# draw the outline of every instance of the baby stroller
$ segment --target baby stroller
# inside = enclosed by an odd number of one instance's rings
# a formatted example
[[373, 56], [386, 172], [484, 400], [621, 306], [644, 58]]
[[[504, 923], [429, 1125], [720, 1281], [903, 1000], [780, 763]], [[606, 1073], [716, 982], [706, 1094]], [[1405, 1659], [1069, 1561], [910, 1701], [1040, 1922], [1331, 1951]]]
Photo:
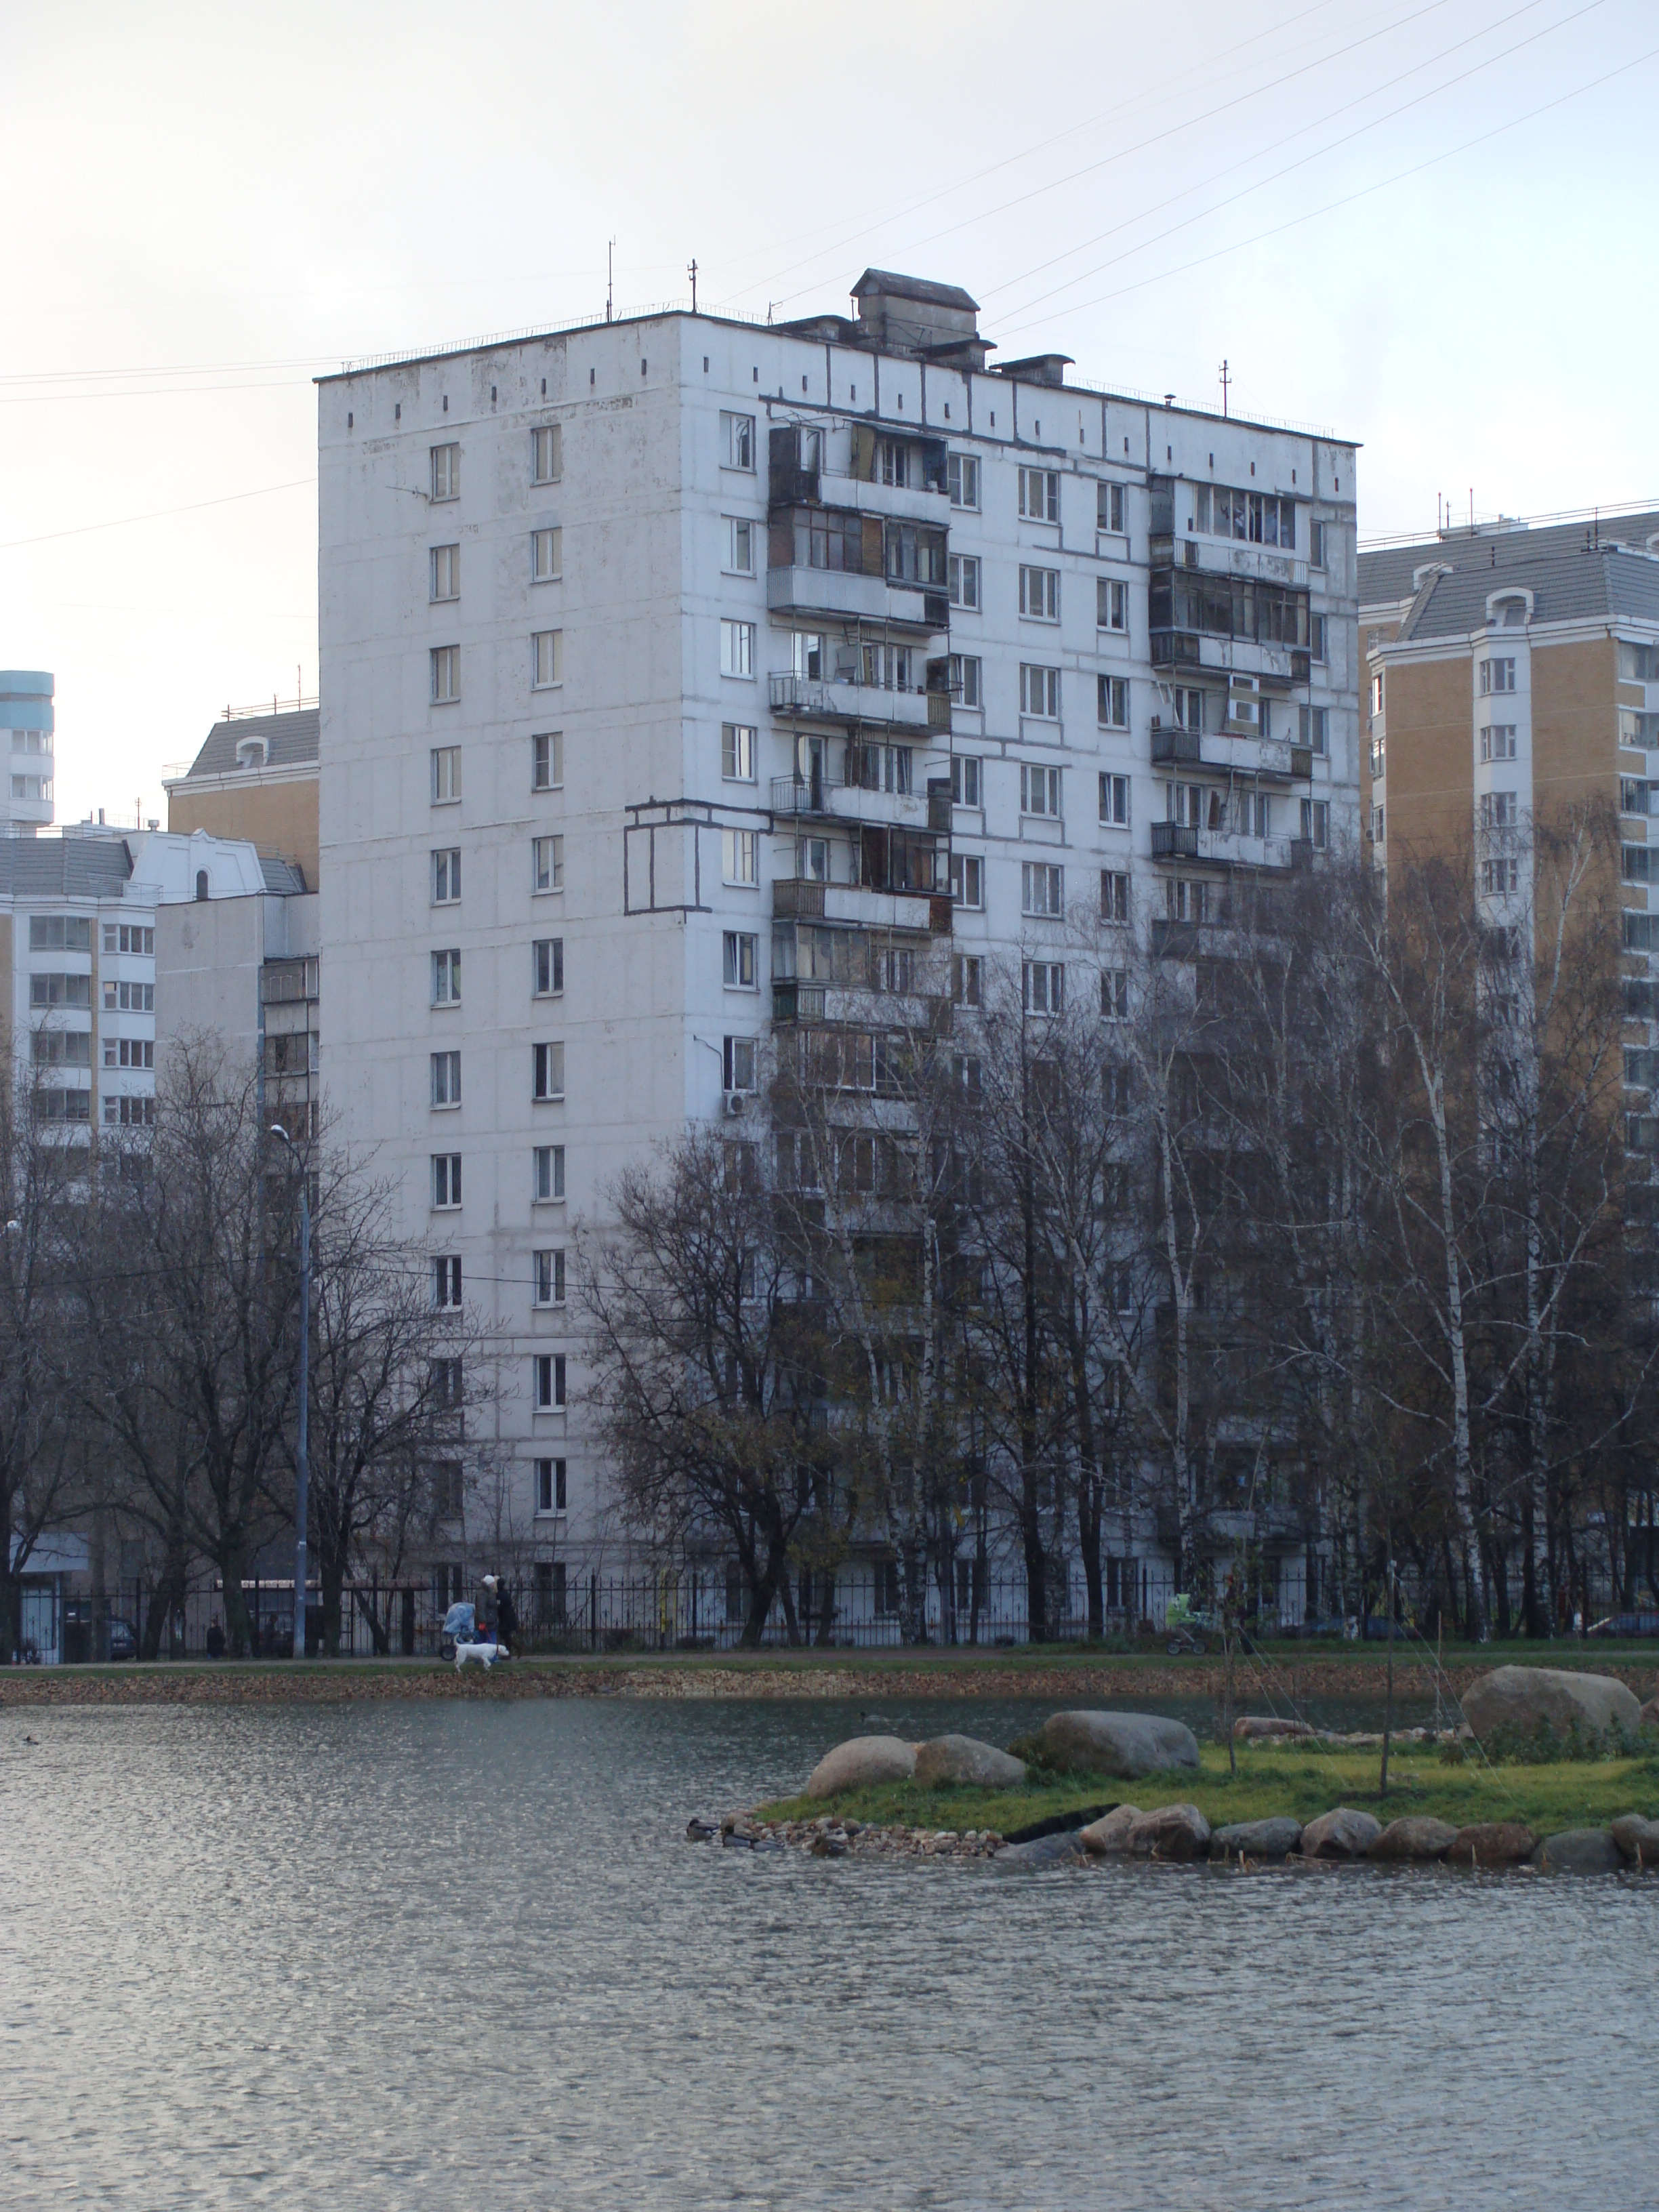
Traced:
[[470, 1602], [457, 1602], [450, 1607], [441, 1626], [439, 1655], [441, 1659], [453, 1662], [458, 1644], [478, 1641], [475, 1605]]

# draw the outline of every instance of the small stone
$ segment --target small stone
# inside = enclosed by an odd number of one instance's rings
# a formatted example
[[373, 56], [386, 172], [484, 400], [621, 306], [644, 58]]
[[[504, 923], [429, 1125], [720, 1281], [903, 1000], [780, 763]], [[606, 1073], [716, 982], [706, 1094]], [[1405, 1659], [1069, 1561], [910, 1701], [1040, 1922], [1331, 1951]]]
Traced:
[[1599, 1874], [1622, 1871], [1626, 1863], [1624, 1853], [1607, 1828], [1570, 1829], [1545, 1838], [1537, 1847], [1531, 1863], [1541, 1871], [1577, 1874]]
[[1380, 1861], [1433, 1861], [1443, 1858], [1459, 1833], [1451, 1825], [1428, 1815], [1407, 1815], [1398, 1818], [1384, 1827], [1370, 1848], [1369, 1856]]
[[1071, 1830], [1039, 1838], [1027, 1843], [1006, 1846], [998, 1853], [998, 1863], [1022, 1866], [1031, 1869], [1065, 1864], [1087, 1856], [1086, 1849], [1080, 1841], [1081, 1830]]
[[1382, 1829], [1372, 1815], [1357, 1808], [1338, 1807], [1304, 1826], [1300, 1848], [1302, 1856], [1310, 1859], [1357, 1860], [1365, 1856]]
[[1143, 1814], [1128, 1830], [1126, 1848], [1131, 1856], [1188, 1863], [1207, 1856], [1212, 1831], [1206, 1819], [1196, 1807], [1188, 1803], [1176, 1803], [1155, 1808]]
[[1303, 1835], [1301, 1824], [1290, 1816], [1273, 1816], [1255, 1820], [1229, 1825], [1211, 1833], [1210, 1855], [1212, 1859], [1247, 1859], [1279, 1863], [1297, 1849]]
[[1448, 1863], [1468, 1868], [1492, 1869], [1511, 1867], [1530, 1861], [1539, 1841], [1531, 1828], [1519, 1822], [1472, 1823], [1458, 1829], [1445, 1856]]
[[1640, 1868], [1659, 1869], [1659, 1820], [1650, 1820], [1632, 1812], [1618, 1817], [1611, 1823], [1609, 1832], [1626, 1861]]
[[1316, 1732], [1309, 1723], [1268, 1716], [1241, 1716], [1234, 1722], [1232, 1732], [1235, 1740], [1243, 1741], [1311, 1738]]
[[1141, 1808], [1131, 1804], [1120, 1804], [1100, 1818], [1080, 1829], [1078, 1833], [1085, 1850], [1095, 1855], [1121, 1854], [1127, 1850], [1128, 1832], [1142, 1816]]

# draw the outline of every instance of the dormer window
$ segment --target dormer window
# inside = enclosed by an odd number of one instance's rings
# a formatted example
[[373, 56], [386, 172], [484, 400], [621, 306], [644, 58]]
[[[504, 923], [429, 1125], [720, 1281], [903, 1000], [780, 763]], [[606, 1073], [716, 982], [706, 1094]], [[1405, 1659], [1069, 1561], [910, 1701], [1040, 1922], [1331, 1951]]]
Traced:
[[1514, 628], [1524, 627], [1533, 617], [1533, 592], [1528, 589], [1511, 589], [1507, 591], [1489, 594], [1486, 604], [1488, 626]]
[[261, 770], [266, 764], [266, 741], [264, 736], [243, 738], [237, 743], [236, 756], [239, 770]]

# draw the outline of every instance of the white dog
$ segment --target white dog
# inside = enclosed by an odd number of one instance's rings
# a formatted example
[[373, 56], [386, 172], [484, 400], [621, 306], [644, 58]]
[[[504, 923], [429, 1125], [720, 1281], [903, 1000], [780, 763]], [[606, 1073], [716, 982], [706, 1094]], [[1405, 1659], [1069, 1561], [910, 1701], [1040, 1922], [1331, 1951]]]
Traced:
[[456, 1669], [458, 1673], [469, 1662], [477, 1663], [488, 1670], [496, 1660], [511, 1656], [507, 1648], [497, 1642], [456, 1643]]

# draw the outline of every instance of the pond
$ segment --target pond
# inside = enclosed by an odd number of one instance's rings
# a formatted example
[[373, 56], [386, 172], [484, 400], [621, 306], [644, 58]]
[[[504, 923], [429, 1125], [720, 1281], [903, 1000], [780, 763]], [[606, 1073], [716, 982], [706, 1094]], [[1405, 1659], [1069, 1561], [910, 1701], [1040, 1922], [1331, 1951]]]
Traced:
[[984, 1863], [762, 1856], [685, 1843], [684, 1821], [796, 1788], [827, 1745], [863, 1726], [918, 1735], [951, 1726], [1006, 1741], [1047, 1709], [1014, 1704], [598, 1700], [7, 1711], [0, 1751], [0, 1881], [7, 2202], [125, 2206], [581, 2207], [1135, 2207], [1495, 2204], [1600, 2207], [1648, 2200], [1658, 1891], [1624, 1884], [1377, 1871], [1252, 1877], [1126, 1865], [1021, 1877]]

